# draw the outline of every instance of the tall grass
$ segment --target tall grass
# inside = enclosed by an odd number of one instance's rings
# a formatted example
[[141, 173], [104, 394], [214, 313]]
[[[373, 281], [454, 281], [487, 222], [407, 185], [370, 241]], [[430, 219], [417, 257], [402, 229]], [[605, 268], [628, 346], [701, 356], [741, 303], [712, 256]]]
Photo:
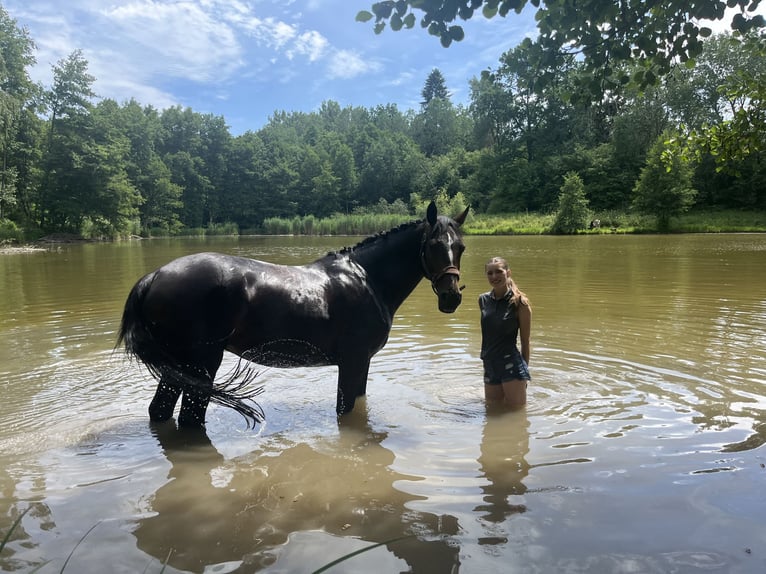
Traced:
[[490, 215], [472, 215], [464, 225], [462, 230], [465, 235], [502, 235], [525, 234], [541, 234], [551, 227], [555, 218], [554, 214], [526, 213]]
[[712, 212], [692, 212], [679, 217], [675, 227], [681, 232], [692, 233], [750, 232], [766, 232], [766, 212], [761, 212], [729, 210], [720, 210]]
[[[671, 219], [669, 232], [676, 233], [766, 232], [766, 212], [727, 210], [717, 211], [695, 211]], [[465, 235], [532, 235], [549, 233], [556, 214], [526, 213], [512, 213], [493, 215], [473, 215], [462, 228]], [[596, 229], [582, 229], [580, 233], [596, 234], [615, 233], [624, 233], [637, 234], [658, 232], [656, 218], [634, 212], [605, 211], [593, 213], [593, 219], [600, 219], [600, 227]]]
[[237, 224], [232, 222], [227, 222], [223, 223], [212, 223], [205, 229], [205, 235], [214, 236], [224, 236], [239, 235], [239, 228]]
[[7, 219], [0, 219], [0, 244], [7, 243], [22, 243], [25, 239], [23, 230], [14, 222]]
[[397, 214], [338, 214], [325, 218], [317, 218], [313, 215], [303, 216], [296, 216], [290, 219], [273, 217], [265, 219], [263, 223], [263, 232], [268, 235], [369, 235], [395, 227], [403, 223], [414, 220], [412, 216]]

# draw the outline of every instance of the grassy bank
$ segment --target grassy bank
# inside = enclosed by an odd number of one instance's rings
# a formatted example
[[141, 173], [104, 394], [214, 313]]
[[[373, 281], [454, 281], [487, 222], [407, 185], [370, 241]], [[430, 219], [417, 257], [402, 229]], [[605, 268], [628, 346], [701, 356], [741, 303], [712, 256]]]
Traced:
[[[374, 234], [413, 220], [415, 216], [396, 214], [339, 214], [326, 218], [317, 218], [312, 215], [289, 218], [268, 218], [259, 229], [240, 229], [233, 223], [216, 224], [208, 228], [185, 229], [179, 232], [176, 236], [251, 235], [343, 235], [362, 236]], [[719, 210], [692, 212], [671, 220], [669, 233], [699, 233], [766, 232], [766, 211]], [[462, 229], [465, 235], [540, 235], [549, 233], [554, 221], [554, 214], [524, 212], [492, 215], [470, 213]], [[611, 233], [640, 234], [658, 233], [657, 224], [654, 218], [626, 212], [595, 212], [592, 219], [599, 219], [601, 224], [597, 229], [581, 229], [580, 234], [607, 234]], [[35, 236], [13, 224], [4, 225], [0, 223], [0, 248], [34, 243], [44, 240], [39, 232]], [[168, 233], [153, 229], [148, 237], [167, 237]]]
[[[396, 215], [369, 215], [337, 215], [327, 218], [317, 218], [310, 216], [288, 219], [270, 218], [259, 233], [285, 235], [369, 235], [412, 220], [412, 216]], [[766, 232], [766, 212], [727, 211], [697, 212], [686, 214], [671, 221], [669, 233]], [[549, 233], [556, 215], [526, 212], [492, 215], [470, 213], [462, 229], [465, 235], [540, 235]], [[581, 233], [595, 234], [616, 233], [658, 233], [656, 221], [653, 217], [621, 212], [595, 212], [592, 219], [599, 219], [601, 224], [597, 229], [582, 228]]]

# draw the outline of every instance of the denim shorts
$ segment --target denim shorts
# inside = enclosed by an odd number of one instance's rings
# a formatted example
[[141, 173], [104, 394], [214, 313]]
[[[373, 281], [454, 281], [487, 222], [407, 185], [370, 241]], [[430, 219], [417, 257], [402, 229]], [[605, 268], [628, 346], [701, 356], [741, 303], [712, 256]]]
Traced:
[[494, 359], [486, 359], [483, 361], [484, 367], [484, 383], [488, 385], [497, 385], [514, 380], [523, 380], [527, 381], [531, 380], [527, 365], [520, 353], [516, 352]]

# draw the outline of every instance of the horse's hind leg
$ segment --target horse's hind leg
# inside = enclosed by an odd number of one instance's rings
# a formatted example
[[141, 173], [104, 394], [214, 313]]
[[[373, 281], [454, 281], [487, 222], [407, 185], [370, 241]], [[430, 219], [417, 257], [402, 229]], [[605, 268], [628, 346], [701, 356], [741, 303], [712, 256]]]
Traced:
[[[205, 422], [206, 410], [210, 400], [210, 393], [185, 390], [184, 393], [178, 419], [178, 426], [197, 428], [205, 426]], [[210, 386], [212, 391], [212, 380]]]
[[204, 363], [202, 367], [194, 376], [198, 383], [197, 387], [185, 386], [177, 425], [185, 427], [204, 427], [207, 408], [212, 394], [214, 378], [223, 358], [223, 349], [211, 352], [208, 356], [203, 358]]
[[173, 415], [175, 406], [181, 393], [180, 388], [168, 382], [169, 376], [163, 375], [158, 385], [154, 396], [149, 407], [149, 412], [150, 420], [157, 422], [161, 422], [169, 420]]

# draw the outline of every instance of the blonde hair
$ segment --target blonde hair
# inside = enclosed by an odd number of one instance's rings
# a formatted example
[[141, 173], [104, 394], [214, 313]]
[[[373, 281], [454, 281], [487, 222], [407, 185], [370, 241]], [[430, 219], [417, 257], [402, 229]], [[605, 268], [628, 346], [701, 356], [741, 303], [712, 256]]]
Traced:
[[520, 290], [511, 276], [511, 271], [505, 258], [495, 256], [486, 262], [485, 269], [491, 264], [500, 265], [505, 271], [506, 269], [508, 275], [509, 287], [511, 291], [511, 297], [509, 303], [515, 306], [525, 305], [531, 308], [529, 300], [526, 294]]

